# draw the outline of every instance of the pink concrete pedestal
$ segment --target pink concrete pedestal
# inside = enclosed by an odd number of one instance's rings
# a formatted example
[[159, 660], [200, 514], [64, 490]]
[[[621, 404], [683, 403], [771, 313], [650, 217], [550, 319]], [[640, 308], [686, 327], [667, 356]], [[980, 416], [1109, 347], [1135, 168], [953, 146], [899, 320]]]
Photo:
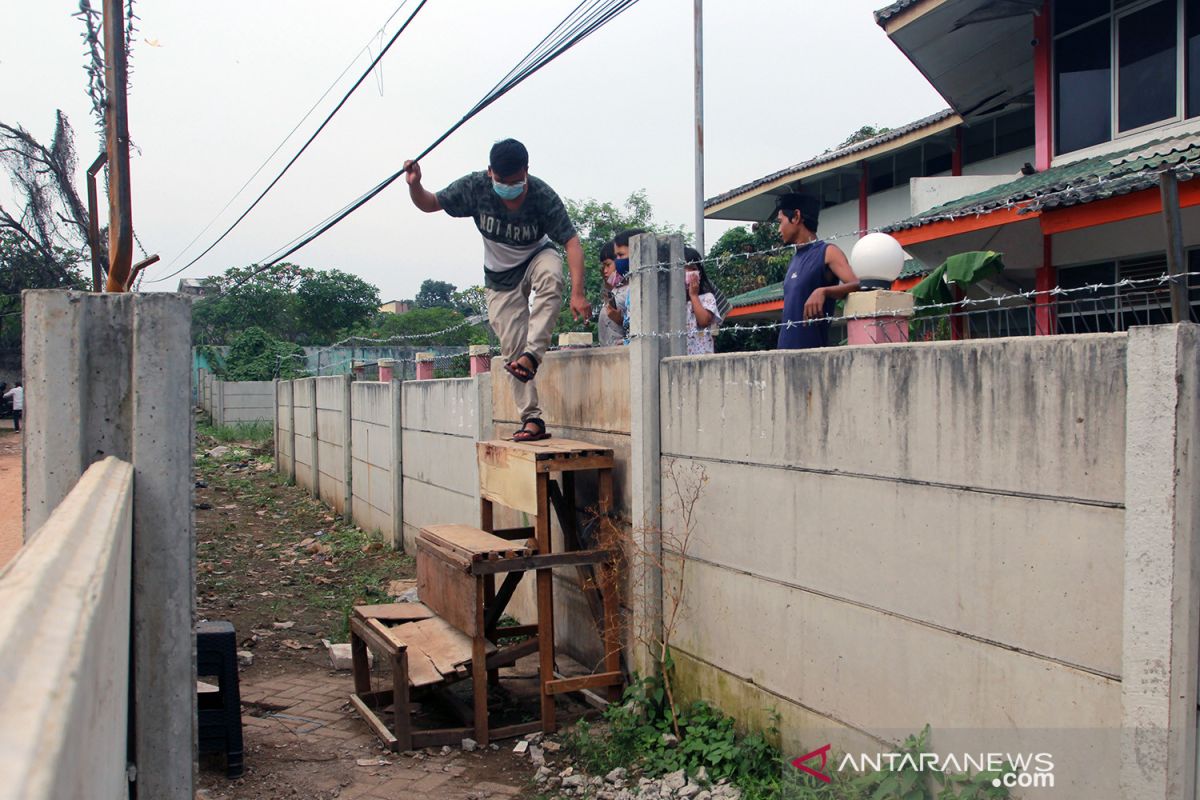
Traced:
[[490, 352], [490, 347], [486, 345], [471, 345], [469, 349], [469, 361], [470, 375], [473, 377], [480, 374], [490, 372], [491, 357]]
[[418, 353], [416, 356], [416, 380], [432, 380], [434, 376], [434, 353]]
[[847, 318], [848, 345], [865, 345], [889, 343], [905, 343], [909, 341], [909, 321], [914, 309], [914, 298], [910, 293], [885, 290], [857, 291], [847, 296], [843, 313]]
[[885, 316], [872, 318], [849, 320], [847, 324], [848, 340], [848, 345], [862, 345], [886, 343], [901, 343], [909, 341], [909, 325], [907, 317]]
[[378, 361], [379, 373], [379, 382], [389, 383], [393, 380], [394, 374], [394, 369], [396, 362], [394, 359], [381, 359]]

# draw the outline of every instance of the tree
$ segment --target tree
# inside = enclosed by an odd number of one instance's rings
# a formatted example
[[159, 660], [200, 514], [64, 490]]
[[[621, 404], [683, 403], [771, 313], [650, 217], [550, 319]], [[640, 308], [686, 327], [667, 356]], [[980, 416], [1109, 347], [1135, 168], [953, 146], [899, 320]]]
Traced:
[[892, 129], [888, 127], [872, 125], [864, 125], [849, 135], [838, 145], [825, 151], [826, 153], [840, 150], [887, 133], [891, 132]]
[[195, 341], [208, 344], [224, 344], [251, 327], [259, 327], [272, 336], [299, 344], [329, 344], [351, 329], [367, 324], [379, 310], [378, 290], [358, 277], [336, 270], [316, 270], [282, 262], [259, 272], [258, 267], [232, 268], [210, 280], [217, 292], [197, 302], [193, 310], [193, 337]]
[[[782, 246], [776, 222], [757, 224], [748, 229], [744, 226], [735, 227], [725, 232], [710, 250], [706, 270], [711, 280], [729, 298], [782, 281], [791, 257], [790, 251], [776, 249]], [[770, 330], [757, 332], [725, 331], [716, 339], [718, 352], [737, 352], [773, 349], [777, 339], [777, 331]]]
[[462, 346], [488, 343], [487, 325], [466, 325], [464, 315], [455, 309], [438, 307], [434, 308], [419, 308], [402, 315], [378, 313], [369, 326], [364, 327], [357, 335], [367, 338], [385, 340], [395, 337], [414, 337], [411, 341], [412, 346]]
[[482, 286], [477, 285], [453, 293], [452, 298], [455, 308], [466, 317], [487, 314], [486, 291]]
[[77, 253], [61, 248], [53, 248], [47, 253], [16, 232], [0, 227], [0, 347], [7, 349], [20, 348], [22, 327], [20, 313], [22, 309], [21, 292], [26, 289], [45, 289], [49, 288], [86, 289], [88, 284], [78, 265]]
[[0, 161], [7, 171], [22, 208], [10, 210], [0, 206], [0, 228], [14, 234], [36, 251], [48, 262], [58, 261], [64, 253], [69, 253], [73, 262], [82, 257], [87, 243], [89, 218], [87, 210], [74, 186], [76, 163], [73, 132], [66, 115], [58, 110], [54, 135], [49, 146], [44, 146], [20, 125], [11, 125], [0, 122]]
[[448, 282], [426, 279], [422, 283], [415, 299], [416, 304], [418, 308], [455, 308], [455, 302], [453, 296], [456, 290], [456, 286]]
[[289, 380], [307, 376], [303, 349], [298, 346], [281, 340], [268, 334], [260, 327], [252, 326], [241, 333], [234, 341], [223, 363], [218, 365], [215, 371], [222, 380], [235, 381], [263, 381], [276, 379]]

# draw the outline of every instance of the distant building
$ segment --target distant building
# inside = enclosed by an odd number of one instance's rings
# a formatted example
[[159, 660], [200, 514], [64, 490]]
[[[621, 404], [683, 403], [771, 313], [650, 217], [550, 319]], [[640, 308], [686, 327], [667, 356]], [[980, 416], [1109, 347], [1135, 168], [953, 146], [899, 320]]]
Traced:
[[184, 278], [179, 281], [177, 293], [197, 297], [203, 297], [214, 293], [217, 287], [213, 285], [210, 278]]
[[390, 301], [381, 305], [378, 310], [382, 313], [401, 314], [408, 313], [411, 309], [411, 304], [407, 301]]
[[[877, 22], [952, 107], [915, 123], [772, 174], [706, 201], [707, 218], [761, 221], [771, 212], [777, 194], [800, 190], [821, 196], [825, 205], [819, 233], [850, 252], [858, 231], [869, 228], [891, 232], [919, 264], [932, 268], [954, 253], [985, 248], [1005, 253], [1005, 280], [1018, 290], [1084, 287], [1164, 274], [1166, 243], [1157, 173], [1171, 165], [1184, 181], [1200, 166], [1200, 58], [1190, 57], [1200, 45], [1200, 4], [1192, 0], [1105, 2], [984, 3], [979, 0], [900, 0], [874, 14]], [[1039, 295], [1027, 317], [1031, 334], [1116, 329], [1169, 320], [1166, 288], [1143, 288], [1073, 292], [1070, 297]], [[1191, 272], [1200, 269], [1200, 182], [1185, 181], [1179, 191], [1184, 237]], [[731, 317], [778, 315], [782, 298], [760, 289], [754, 297], [731, 298]], [[1200, 305], [1200, 291], [1192, 290], [1193, 320]]]

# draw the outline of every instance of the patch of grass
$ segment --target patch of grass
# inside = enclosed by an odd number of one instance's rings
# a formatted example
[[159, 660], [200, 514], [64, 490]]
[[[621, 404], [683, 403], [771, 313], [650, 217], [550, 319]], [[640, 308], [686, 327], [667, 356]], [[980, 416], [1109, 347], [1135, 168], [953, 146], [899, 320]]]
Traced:
[[201, 436], [209, 438], [221, 443], [245, 443], [257, 448], [262, 448], [272, 444], [274, 431], [273, 423], [269, 421], [257, 421], [255, 422], [240, 422], [219, 426], [203, 423], [197, 424], [197, 433]]

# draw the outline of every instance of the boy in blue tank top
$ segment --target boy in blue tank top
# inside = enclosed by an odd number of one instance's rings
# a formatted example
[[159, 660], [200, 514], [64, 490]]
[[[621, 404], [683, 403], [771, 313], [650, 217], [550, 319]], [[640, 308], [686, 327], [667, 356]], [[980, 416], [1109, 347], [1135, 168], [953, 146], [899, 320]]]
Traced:
[[816, 235], [821, 207], [819, 199], [804, 194], [785, 194], [777, 200], [776, 217], [784, 244], [795, 245], [796, 251], [788, 266], [784, 282], [784, 305], [782, 319], [785, 325], [780, 328], [777, 349], [800, 349], [824, 347], [828, 345], [830, 323], [826, 321], [805, 322], [832, 316], [837, 300], [859, 289], [859, 282], [843, 252], [836, 246], [817, 240]]

